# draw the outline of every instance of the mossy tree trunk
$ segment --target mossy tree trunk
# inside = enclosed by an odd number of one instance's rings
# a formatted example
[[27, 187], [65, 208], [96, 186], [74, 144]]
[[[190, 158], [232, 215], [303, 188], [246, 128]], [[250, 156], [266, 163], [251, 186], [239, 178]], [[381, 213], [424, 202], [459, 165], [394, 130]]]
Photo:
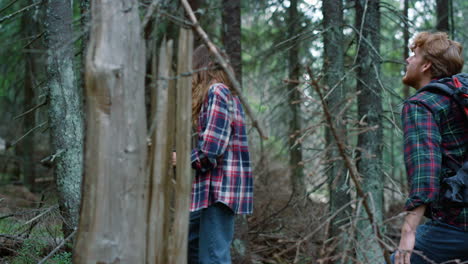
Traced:
[[[379, 225], [382, 221], [383, 213], [383, 193], [384, 181], [382, 163], [383, 137], [382, 122], [382, 88], [379, 80], [381, 59], [379, 54], [380, 36], [380, 23], [379, 0], [372, 1], [366, 0], [358, 0], [356, 3], [356, 27], [359, 32], [356, 37], [358, 42], [358, 54], [356, 58], [357, 74], [357, 83], [356, 90], [361, 92], [358, 96], [358, 118], [364, 125], [360, 128], [364, 130], [359, 134], [357, 146], [358, 147], [357, 166], [359, 172], [362, 178], [362, 186], [365, 193], [368, 194], [369, 204], [374, 205], [373, 210], [375, 222]], [[383, 259], [381, 252], [372, 227], [368, 221], [359, 221], [357, 230], [359, 247], [358, 256], [363, 263], [376, 263]], [[367, 218], [367, 215], [362, 216]]]
[[81, 183], [83, 163], [83, 135], [84, 131], [83, 120], [82, 96], [77, 83], [77, 72], [74, 66], [73, 31], [73, 1], [48, 0], [46, 15], [46, 39], [48, 51], [47, 70], [49, 81], [48, 89], [49, 111], [49, 123], [53, 148], [54, 174], [59, 196], [59, 203], [64, 222], [63, 228], [66, 237], [78, 224], [79, 207], [81, 194]]
[[[334, 117], [333, 124], [342, 141], [346, 144], [347, 140], [346, 125], [342, 122], [346, 116], [337, 116], [343, 109], [342, 107], [345, 103], [347, 92], [342, 79], [344, 76], [344, 52], [343, 43], [344, 39], [343, 32], [343, 5], [342, 0], [331, 0], [329, 1], [324, 1], [322, 6], [324, 35], [324, 61], [325, 85], [329, 91], [329, 95], [326, 101], [333, 117]], [[331, 131], [327, 127], [326, 132], [326, 140], [329, 151], [327, 153], [327, 159], [331, 161], [329, 167], [327, 176], [329, 180], [328, 184], [330, 200], [330, 214], [332, 214], [344, 206], [350, 201], [349, 186], [346, 180], [347, 169], [340, 157], [337, 145], [332, 135]], [[331, 222], [329, 233], [330, 238], [334, 238], [340, 243], [335, 253], [344, 253], [347, 237], [339, 235], [344, 233], [339, 228], [343, 225], [349, 222], [350, 208], [348, 207], [336, 216]], [[338, 261], [333, 263], [339, 263]]]

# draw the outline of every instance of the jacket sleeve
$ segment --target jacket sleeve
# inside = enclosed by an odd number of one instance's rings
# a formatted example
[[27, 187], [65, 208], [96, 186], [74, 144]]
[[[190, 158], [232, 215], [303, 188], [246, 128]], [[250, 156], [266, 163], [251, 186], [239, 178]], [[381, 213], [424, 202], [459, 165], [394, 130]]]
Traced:
[[221, 88], [214, 86], [216, 87], [211, 87], [208, 93], [207, 112], [207, 121], [206, 128], [202, 131], [197, 144], [192, 150], [191, 159], [193, 168], [202, 172], [205, 172], [218, 166], [218, 160], [224, 153], [228, 145], [231, 134], [231, 116], [229, 106], [229, 92], [226, 92], [227, 88]]
[[442, 160], [440, 147], [441, 143], [441, 137], [436, 119], [433, 113], [422, 103], [415, 101], [407, 101], [403, 107], [402, 116], [404, 135], [404, 154], [409, 186], [409, 196], [405, 204], [405, 210], [410, 211], [424, 204], [429, 204], [438, 200], [440, 185], [439, 179], [441, 171], [441, 164]]

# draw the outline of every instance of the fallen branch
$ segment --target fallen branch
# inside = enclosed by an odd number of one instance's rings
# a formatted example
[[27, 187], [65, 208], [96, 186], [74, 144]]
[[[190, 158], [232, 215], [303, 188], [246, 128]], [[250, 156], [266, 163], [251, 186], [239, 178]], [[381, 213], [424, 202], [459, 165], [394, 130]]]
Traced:
[[[346, 147], [345, 145], [338, 135], [334, 125], [332, 119], [327, 103], [326, 103], [317, 80], [314, 79], [311, 69], [307, 66], [307, 70], [310, 77], [310, 83], [317, 93], [321, 101], [326, 120], [329, 126], [330, 130], [337, 145], [340, 153], [343, 159], [355, 186], [358, 196], [363, 199], [362, 203], [367, 214], [371, 225], [377, 225], [373, 213], [366, 198], [367, 196], [364, 192], [361, 186], [358, 178], [359, 176], [357, 169], [355, 165], [346, 153]], [[387, 264], [391, 264], [390, 256], [385, 246], [382, 242], [383, 241], [381, 233], [379, 228], [375, 228], [376, 236], [378, 240], [378, 243], [382, 250]]]
[[254, 116], [252, 111], [250, 107], [244, 97], [242, 96], [239, 82], [237, 80], [233, 71], [228, 65], [227, 61], [220, 55], [217, 48], [214, 44], [208, 37], [206, 33], [201, 27], [198, 22], [196, 17], [189, 3], [185, 0], [181, 0], [188, 15], [193, 24], [192, 25], [193, 30], [199, 35], [212, 54], [213, 54], [223, 69], [227, 74], [233, 86], [234, 91], [237, 93], [240, 100], [243, 105], [244, 105], [246, 113], [252, 121], [252, 126], [256, 128], [259, 134], [262, 139], [268, 139], [262, 128], [260, 127], [258, 122]]

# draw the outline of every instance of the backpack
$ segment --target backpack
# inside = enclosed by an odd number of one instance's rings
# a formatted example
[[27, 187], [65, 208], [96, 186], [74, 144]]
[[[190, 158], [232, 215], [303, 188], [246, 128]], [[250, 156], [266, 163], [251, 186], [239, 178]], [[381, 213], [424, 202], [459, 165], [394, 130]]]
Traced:
[[[441, 184], [441, 194], [440, 199], [442, 203], [451, 207], [468, 207], [468, 143], [465, 147], [464, 161], [461, 166], [453, 162], [448, 164], [453, 173], [450, 174], [443, 178]], [[422, 88], [419, 92], [424, 91], [439, 92], [450, 96], [457, 104], [463, 112], [465, 117], [465, 126], [468, 126], [468, 74], [458, 74], [451, 77], [441, 79], [437, 82], [430, 83]]]

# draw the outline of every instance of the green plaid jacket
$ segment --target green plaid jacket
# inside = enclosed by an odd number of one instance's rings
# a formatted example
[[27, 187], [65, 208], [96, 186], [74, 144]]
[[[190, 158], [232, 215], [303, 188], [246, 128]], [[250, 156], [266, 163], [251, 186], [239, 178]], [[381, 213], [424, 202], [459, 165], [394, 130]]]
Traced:
[[[449, 170], [448, 161], [462, 164], [468, 142], [468, 130], [465, 119], [464, 114], [459, 107], [449, 96], [428, 91], [418, 92], [405, 101], [402, 112], [402, 118], [404, 134], [404, 153], [409, 185], [409, 196], [405, 205], [405, 210], [410, 211], [424, 204], [428, 206], [426, 216], [434, 220], [455, 226], [468, 232], [468, 208], [449, 208], [440, 204], [439, 199], [441, 188], [441, 181]], [[454, 85], [449, 81], [448, 85]]]

